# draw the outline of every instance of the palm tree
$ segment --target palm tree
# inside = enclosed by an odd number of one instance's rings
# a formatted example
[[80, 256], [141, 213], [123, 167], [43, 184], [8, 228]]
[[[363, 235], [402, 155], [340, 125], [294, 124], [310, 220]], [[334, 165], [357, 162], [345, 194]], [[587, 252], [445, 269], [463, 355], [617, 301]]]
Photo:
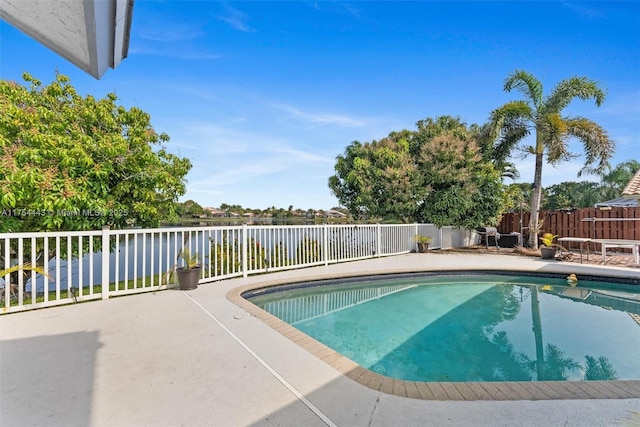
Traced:
[[583, 100], [594, 99], [597, 106], [601, 105], [605, 97], [604, 91], [599, 88], [596, 82], [584, 77], [573, 77], [560, 81], [549, 96], [544, 97], [542, 83], [529, 72], [517, 70], [505, 80], [504, 90], [508, 92], [516, 88], [528, 99], [519, 101], [511, 101], [496, 109], [491, 113], [489, 125], [489, 134], [496, 143], [496, 152], [509, 153], [531, 133], [535, 133], [535, 146], [527, 148], [527, 153], [535, 155], [535, 170], [531, 201], [530, 240], [530, 246], [537, 250], [539, 226], [538, 221], [542, 189], [541, 185], [543, 158], [545, 154], [548, 162], [553, 165], [575, 157], [568, 149], [568, 141], [572, 136], [583, 142], [585, 154], [585, 165], [578, 175], [585, 173], [600, 173], [609, 167], [609, 160], [614, 151], [614, 143], [609, 139], [605, 130], [594, 122], [582, 117], [562, 117], [561, 112], [575, 97]]

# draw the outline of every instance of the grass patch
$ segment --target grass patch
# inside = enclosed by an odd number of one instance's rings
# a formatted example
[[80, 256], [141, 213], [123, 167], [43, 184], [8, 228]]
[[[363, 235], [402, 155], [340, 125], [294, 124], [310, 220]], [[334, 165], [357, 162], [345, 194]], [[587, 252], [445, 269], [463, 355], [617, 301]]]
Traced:
[[[121, 281], [117, 283], [113, 282], [109, 283], [109, 291], [111, 292], [135, 289], [151, 288], [153, 278], [153, 287], [157, 286], [161, 283], [163, 274], [162, 273], [154, 275], [146, 276], [143, 284], [143, 278], [131, 279], [125, 282]], [[53, 301], [64, 300], [69, 298], [73, 299], [74, 295], [65, 288], [60, 290], [58, 299], [56, 290], [45, 293], [41, 292], [36, 294], [36, 298], [32, 302], [32, 292], [23, 292], [23, 300], [24, 304], [42, 303], [45, 302], [45, 294], [47, 298], [46, 301]], [[77, 287], [75, 291], [75, 297], [85, 297], [102, 293], [102, 284], [94, 284], [92, 293], [90, 286], [84, 286], [81, 293]], [[18, 296], [15, 294], [11, 296], [10, 307], [18, 306]], [[4, 299], [3, 297], [1, 305], [4, 306]]]

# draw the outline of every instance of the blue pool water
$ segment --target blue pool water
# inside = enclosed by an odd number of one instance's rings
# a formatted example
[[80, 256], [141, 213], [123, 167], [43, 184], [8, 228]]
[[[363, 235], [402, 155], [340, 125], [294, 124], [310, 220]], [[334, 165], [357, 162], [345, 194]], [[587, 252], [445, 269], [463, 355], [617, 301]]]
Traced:
[[564, 380], [640, 379], [640, 291], [637, 287], [580, 281], [578, 287], [569, 287], [565, 279], [504, 276], [500, 275], [454, 276], [439, 275], [376, 280], [299, 288], [247, 296], [249, 300], [366, 368], [392, 378], [417, 381], [517, 381]]

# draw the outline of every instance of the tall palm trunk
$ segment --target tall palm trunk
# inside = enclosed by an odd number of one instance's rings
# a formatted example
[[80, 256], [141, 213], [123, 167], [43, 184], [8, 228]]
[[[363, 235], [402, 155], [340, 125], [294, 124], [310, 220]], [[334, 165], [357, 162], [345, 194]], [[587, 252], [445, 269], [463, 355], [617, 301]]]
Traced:
[[531, 304], [533, 327], [536, 352], [536, 360], [537, 380], [541, 381], [545, 379], [545, 367], [544, 352], [542, 332], [542, 327], [537, 286], [533, 285], [531, 287]]
[[540, 136], [540, 132], [537, 132], [536, 155], [533, 189], [531, 199], [530, 213], [531, 212], [529, 227], [530, 234], [529, 239], [529, 246], [534, 249], [538, 249], [538, 235], [539, 231], [538, 226], [539, 213], [540, 207], [542, 190], [541, 183], [543, 156], [544, 147]]

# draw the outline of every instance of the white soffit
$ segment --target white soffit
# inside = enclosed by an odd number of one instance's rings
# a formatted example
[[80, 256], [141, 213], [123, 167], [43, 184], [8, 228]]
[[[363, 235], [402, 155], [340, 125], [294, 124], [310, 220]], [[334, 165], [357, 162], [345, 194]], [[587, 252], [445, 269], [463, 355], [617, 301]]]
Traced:
[[0, 0], [0, 17], [98, 79], [104, 74], [109, 67], [114, 68], [127, 56], [129, 43], [132, 13], [134, 0]]

